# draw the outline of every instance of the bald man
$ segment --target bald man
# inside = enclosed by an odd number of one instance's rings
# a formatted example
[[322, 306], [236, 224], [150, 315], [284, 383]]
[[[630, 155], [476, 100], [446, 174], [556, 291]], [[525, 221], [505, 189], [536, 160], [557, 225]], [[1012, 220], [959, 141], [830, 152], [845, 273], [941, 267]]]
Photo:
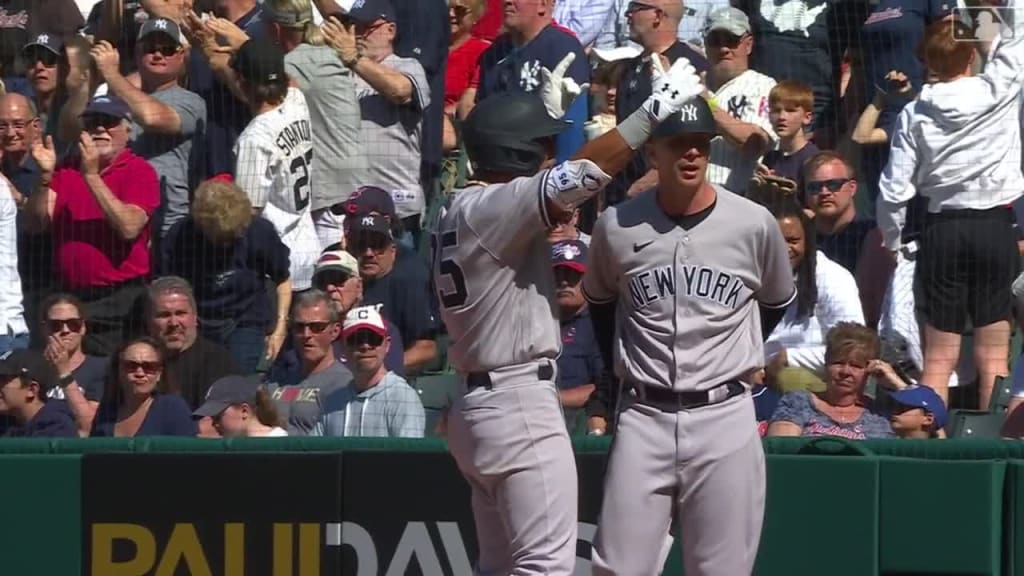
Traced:
[[[636, 110], [651, 95], [650, 62], [651, 54], [658, 54], [668, 60], [666, 68], [680, 58], [687, 58], [702, 77], [709, 67], [707, 59], [687, 44], [678, 40], [678, 29], [684, 13], [683, 3], [678, 0], [647, 0], [642, 3], [638, 2], [632, 3], [626, 13], [630, 39], [642, 46], [643, 52], [626, 63], [624, 72], [617, 87], [616, 100], [617, 121], [621, 122]], [[605, 191], [607, 205], [613, 205], [637, 193], [652, 187], [657, 183], [657, 176], [647, 165], [645, 154], [636, 154], [632, 164], [618, 176]]]
[[[28, 195], [34, 191], [40, 174], [39, 169], [32, 157], [30, 151], [33, 144], [42, 134], [41, 120], [33, 102], [21, 94], [9, 93], [0, 98], [0, 149], [2, 156], [0, 163], [0, 172], [12, 185], [12, 195], [19, 208], [23, 207]], [[18, 266], [24, 294], [25, 317], [29, 319], [33, 334], [37, 332], [31, 320], [35, 318], [36, 305], [44, 295], [50, 284], [52, 253], [52, 245], [48, 234], [31, 235], [26, 232], [24, 226], [18, 226]]]

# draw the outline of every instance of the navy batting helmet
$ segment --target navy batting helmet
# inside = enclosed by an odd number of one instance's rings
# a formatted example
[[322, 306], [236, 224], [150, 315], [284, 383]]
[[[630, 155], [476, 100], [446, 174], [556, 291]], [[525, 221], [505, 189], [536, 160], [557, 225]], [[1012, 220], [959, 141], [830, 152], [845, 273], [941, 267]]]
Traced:
[[531, 176], [537, 173], [546, 157], [546, 152], [541, 140], [556, 136], [570, 124], [551, 118], [542, 100], [536, 95], [519, 92], [510, 92], [495, 95], [485, 99], [474, 107], [462, 127], [462, 136], [466, 152], [476, 171], [519, 176]]
[[670, 115], [657, 126], [652, 134], [652, 138], [669, 137], [687, 133], [706, 134], [712, 137], [717, 134], [717, 129], [710, 105], [703, 97], [698, 96], [685, 103], [678, 111]]

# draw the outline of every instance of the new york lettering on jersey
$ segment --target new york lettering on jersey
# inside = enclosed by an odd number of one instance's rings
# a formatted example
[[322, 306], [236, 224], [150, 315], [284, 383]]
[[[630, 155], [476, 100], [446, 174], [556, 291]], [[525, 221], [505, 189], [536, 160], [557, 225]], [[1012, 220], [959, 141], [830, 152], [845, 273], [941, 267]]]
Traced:
[[680, 295], [690, 298], [701, 298], [733, 310], [738, 306], [743, 283], [739, 277], [704, 266], [684, 265], [678, 271], [672, 266], [664, 266], [642, 271], [632, 276], [629, 281], [629, 286], [634, 308], [638, 309], [663, 298], [676, 296], [676, 281], [677, 277], [681, 280], [682, 288]]

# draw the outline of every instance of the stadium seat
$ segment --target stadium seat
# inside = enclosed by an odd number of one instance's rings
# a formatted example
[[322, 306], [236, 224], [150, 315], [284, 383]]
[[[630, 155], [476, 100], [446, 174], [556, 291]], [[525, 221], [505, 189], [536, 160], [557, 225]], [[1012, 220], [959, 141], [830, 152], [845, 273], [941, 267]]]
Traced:
[[988, 408], [984, 410], [954, 410], [950, 412], [949, 419], [946, 430], [948, 438], [975, 438], [996, 439], [1001, 438], [1001, 432], [1011, 397], [1011, 389], [1012, 381], [1005, 377], [997, 377]]
[[423, 404], [426, 416], [425, 431], [425, 437], [431, 437], [436, 436], [437, 425], [454, 399], [458, 386], [458, 376], [452, 372], [443, 374], [425, 374], [418, 377], [411, 383], [413, 387], [418, 393]]

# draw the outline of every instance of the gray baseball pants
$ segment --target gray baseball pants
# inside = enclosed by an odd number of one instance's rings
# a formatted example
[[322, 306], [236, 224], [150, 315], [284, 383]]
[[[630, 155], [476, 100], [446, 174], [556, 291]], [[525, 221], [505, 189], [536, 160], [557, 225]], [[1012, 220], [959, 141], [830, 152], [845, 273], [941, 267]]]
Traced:
[[474, 573], [481, 576], [572, 575], [576, 561], [578, 488], [575, 460], [555, 384], [537, 379], [538, 364], [529, 364], [491, 372], [491, 388], [474, 388], [454, 402], [449, 421], [449, 449], [472, 491], [472, 506], [479, 549], [479, 559]]
[[665, 559], [663, 547], [675, 513], [680, 527], [684, 570], [687, 576], [744, 576], [752, 573], [760, 539], [765, 501], [765, 462], [751, 398], [747, 392], [715, 405], [668, 413], [640, 403], [631, 395], [626, 395], [611, 451], [599, 524], [595, 538], [592, 560], [594, 576], [652, 576], [660, 573]]

